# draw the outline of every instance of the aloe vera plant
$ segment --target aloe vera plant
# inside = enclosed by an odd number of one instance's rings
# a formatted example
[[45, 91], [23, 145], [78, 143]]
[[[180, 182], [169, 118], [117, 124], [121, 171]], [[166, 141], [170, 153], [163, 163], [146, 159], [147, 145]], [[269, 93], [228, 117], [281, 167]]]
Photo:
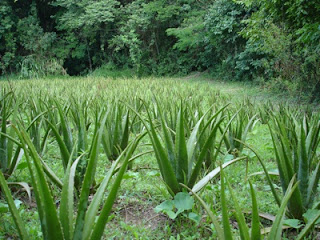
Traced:
[[[262, 232], [260, 225], [258, 205], [255, 191], [251, 183], [249, 181], [250, 187], [250, 191], [252, 203], [252, 220], [250, 225], [248, 225], [243, 214], [237, 198], [222, 169], [221, 172], [221, 197], [222, 219], [222, 225], [217, 218], [212, 212], [209, 206], [195, 193], [191, 189], [184, 185], [195, 197], [201, 204], [210, 218], [215, 228], [217, 234], [217, 238], [223, 240], [235, 239], [229, 217], [229, 207], [227, 203], [226, 188], [229, 190], [235, 211], [235, 217], [239, 227], [239, 234], [241, 239], [246, 240], [256, 240], [263, 239], [261, 232]], [[294, 191], [298, 186], [298, 182], [297, 184], [294, 176], [289, 183], [287, 190], [281, 202], [279, 209], [267, 238], [271, 240], [278, 240], [282, 239], [282, 228], [283, 227], [287, 204], [293, 196]], [[297, 239], [303, 239], [312, 228], [313, 225], [311, 223], [306, 226], [298, 236]], [[320, 214], [314, 218], [319, 219]], [[314, 225], [315, 220], [313, 222]]]
[[28, 126], [26, 129], [29, 133], [33, 143], [36, 148], [37, 152], [42, 156], [44, 155], [48, 141], [51, 130], [47, 124], [45, 120], [45, 115], [48, 111], [47, 108], [44, 103], [40, 100], [35, 98], [31, 98], [30, 100], [29, 98], [28, 104], [29, 108], [23, 113], [27, 116]]
[[311, 119], [305, 116], [300, 121], [289, 113], [275, 116], [273, 122], [269, 125], [272, 136], [274, 151], [279, 172], [282, 189], [285, 193], [291, 178], [295, 175], [297, 175], [297, 181], [299, 181], [299, 185], [293, 194], [294, 197], [289, 201], [288, 208], [290, 214], [296, 218], [301, 219], [306, 210], [313, 207], [314, 198], [316, 194], [320, 177], [320, 162], [316, 154], [320, 139], [320, 122], [317, 116]]
[[[44, 239], [101, 239], [113, 204], [122, 179], [128, 164], [129, 160], [143, 135], [136, 137], [127, 147], [113, 164], [102, 181], [90, 204], [89, 201], [90, 189], [93, 183], [97, 165], [99, 148], [106, 118], [105, 114], [99, 125], [97, 133], [94, 137], [88, 162], [78, 202], [74, 202], [74, 183], [77, 165], [82, 157], [80, 156], [74, 161], [68, 161], [61, 194], [60, 207], [58, 212], [54, 202], [55, 198], [50, 190], [48, 181], [46, 179], [41, 160], [30, 138], [23, 128], [24, 127], [15, 128], [21, 142], [20, 145], [26, 153], [26, 157], [36, 200]], [[21, 239], [28, 239], [23, 223], [13, 202], [12, 197], [3, 178], [2, 174], [0, 174], [0, 187], [5, 190], [6, 197]], [[110, 187], [110, 191], [105, 201], [104, 194], [117, 167], [120, 167], [114, 180]], [[74, 204], [77, 205], [77, 213], [74, 219]], [[102, 205], [99, 216], [98, 214], [99, 210]]]
[[[189, 123], [186, 126], [186, 131], [192, 132], [193, 126], [195, 125], [203, 118], [202, 122], [200, 124], [199, 128], [200, 128], [199, 132], [201, 132], [201, 138], [198, 139], [198, 148], [201, 149], [207, 144], [208, 144], [206, 153], [203, 160], [204, 164], [204, 171], [215, 169], [215, 163], [219, 154], [222, 153], [221, 148], [222, 150], [222, 137], [225, 133], [225, 132], [221, 134], [221, 137], [217, 132], [211, 139], [210, 143], [207, 143], [207, 139], [210, 138], [212, 131], [216, 131], [215, 129], [217, 122], [224, 118], [224, 111], [221, 111], [214, 119], [210, 119], [210, 116], [216, 115], [214, 114], [220, 110], [214, 106], [207, 111], [207, 113], [203, 113], [199, 108], [195, 113], [190, 112], [191, 117], [190, 117], [185, 120], [189, 119]], [[209, 125], [205, 124], [206, 121], [209, 121], [211, 123]], [[219, 129], [222, 124], [223, 121], [219, 123]], [[218, 140], [218, 135], [221, 139], [221, 141]]]
[[19, 164], [22, 159], [24, 152], [22, 148], [13, 141], [15, 134], [14, 129], [10, 126], [12, 125], [9, 119], [10, 115], [16, 115], [16, 109], [12, 105], [12, 93], [4, 93], [3, 97], [0, 101], [0, 113], [1, 115], [0, 124], [0, 169], [6, 179], [10, 177]]
[[[86, 109], [79, 105], [74, 102], [72, 105], [69, 105], [64, 108], [59, 102], [55, 101], [54, 105], [56, 108], [60, 121], [58, 125], [54, 122], [51, 122], [49, 119], [53, 119], [53, 109], [48, 109], [48, 115], [52, 117], [46, 119], [49, 128], [52, 132], [52, 134], [58, 145], [60, 150], [63, 169], [66, 171], [69, 161], [73, 161], [81, 155], [82, 155], [77, 168], [75, 180], [76, 188], [79, 189], [85, 173], [87, 164], [87, 155], [83, 155], [82, 153], [88, 151], [88, 126], [86, 113]], [[97, 113], [95, 126], [99, 124], [98, 122], [101, 117], [102, 111], [99, 112], [101, 113]], [[72, 125], [68, 115], [70, 111], [74, 125]], [[98, 128], [94, 128], [93, 135], [95, 136], [97, 132]], [[75, 128], [75, 135], [71, 129]], [[89, 149], [89, 156], [90, 154], [91, 149]], [[74, 152], [73, 149], [77, 149]]]
[[[218, 110], [205, 122], [203, 122], [205, 115], [203, 115], [193, 128], [191, 132], [186, 135], [190, 136], [187, 140], [186, 136], [184, 123], [185, 123], [183, 108], [181, 103], [177, 116], [176, 126], [174, 134], [175, 135], [174, 142], [171, 135], [173, 130], [168, 127], [163, 113], [160, 107], [157, 111], [160, 116], [162, 134], [163, 138], [160, 137], [156, 126], [148, 109], [147, 108], [148, 122], [138, 113], [137, 114], [143, 122], [147, 130], [152, 143], [155, 154], [162, 178], [165, 183], [170, 194], [173, 196], [177, 193], [182, 191], [182, 187], [178, 183], [185, 183], [187, 186], [192, 188], [195, 184], [199, 176], [203, 164], [209, 148], [211, 148], [221, 123], [224, 119], [220, 113], [224, 111], [227, 106], [225, 106]], [[206, 129], [211, 125], [211, 130], [209, 136], [204, 135]], [[204, 138], [204, 144], [200, 145], [200, 139]], [[201, 123], [205, 124], [200, 128]]]
[[9, 209], [11, 213], [13, 219], [17, 228], [20, 239], [29, 239], [29, 237], [25, 229], [24, 224], [15, 205], [13, 198], [7, 183], [2, 172], [0, 170], [0, 188], [4, 194], [4, 195], [9, 206]]
[[[227, 132], [224, 136], [224, 142], [227, 149], [229, 153], [235, 155], [235, 157], [238, 157], [240, 152], [242, 152], [244, 146], [242, 142], [246, 142], [246, 139], [248, 134], [254, 127], [258, 120], [255, 115], [250, 118], [247, 115], [244, 108], [241, 108], [234, 120], [233, 119], [232, 123], [227, 126], [228, 131]], [[229, 114], [229, 119], [233, 118], [231, 113], [229, 113]], [[240, 138], [241, 142], [234, 140]], [[221, 128], [220, 127], [220, 131], [223, 132]]]
[[109, 160], [115, 160], [127, 146], [129, 141], [130, 133], [130, 127], [131, 125], [129, 115], [129, 111], [124, 109], [124, 106], [121, 106], [118, 102], [108, 106], [108, 117], [106, 122], [105, 127], [104, 135], [102, 139], [102, 144], [105, 152]]
[[[24, 150], [12, 140], [15, 136], [12, 128], [10, 126], [8, 131], [8, 133], [6, 129], [4, 132], [3, 128], [0, 134], [1, 135], [0, 139], [2, 147], [1, 151], [3, 152], [0, 162], [0, 168], [6, 179], [10, 177], [14, 172], [20, 163], [24, 154]], [[7, 138], [10, 137], [9, 139]]]
[[275, 108], [273, 104], [269, 101], [265, 102], [267, 103], [259, 104], [257, 107], [258, 116], [262, 124], [267, 124], [271, 118], [273, 112], [275, 112]]

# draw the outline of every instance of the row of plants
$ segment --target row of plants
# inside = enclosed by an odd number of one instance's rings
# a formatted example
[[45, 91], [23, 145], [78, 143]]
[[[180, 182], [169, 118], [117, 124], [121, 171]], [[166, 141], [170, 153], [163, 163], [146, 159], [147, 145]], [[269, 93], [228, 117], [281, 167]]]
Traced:
[[[310, 233], [320, 216], [318, 208], [318, 186], [320, 175], [320, 165], [318, 154], [320, 123], [318, 113], [294, 111], [290, 107], [267, 104], [259, 106], [260, 112], [246, 100], [242, 104], [232, 105], [227, 103], [227, 99], [214, 95], [215, 102], [208, 106], [196, 105], [201, 101], [179, 98], [173, 100], [171, 105], [160, 97], [151, 96], [143, 100], [136, 97], [127, 96], [124, 100], [72, 97], [66, 101], [58, 96], [36, 95], [27, 96], [20, 92], [7, 90], [2, 91], [0, 101], [1, 124], [0, 141], [0, 177], [1, 193], [5, 198], [21, 238], [28, 239], [28, 234], [14, 202], [10, 185], [19, 185], [35, 198], [40, 219], [43, 239], [101, 239], [126, 169], [131, 167], [135, 160], [143, 155], [153, 153], [156, 159], [160, 174], [169, 194], [174, 197], [183, 192], [187, 192], [201, 202], [214, 225], [216, 236], [220, 239], [231, 239], [234, 231], [230, 224], [230, 212], [226, 198], [228, 188], [235, 211], [235, 216], [239, 226], [239, 234], [242, 239], [261, 239], [261, 234], [258, 206], [254, 188], [250, 183], [250, 193], [252, 201], [252, 224], [248, 224], [237, 201], [236, 196], [222, 170], [237, 162], [245, 161], [249, 164], [257, 159], [262, 169], [276, 202], [279, 206], [279, 210], [269, 234], [269, 239], [280, 239], [284, 218], [304, 221], [305, 227], [296, 238], [301, 239]], [[259, 121], [268, 125], [272, 138], [275, 161], [282, 191], [277, 190], [271, 173], [266, 166], [266, 161], [246, 140], [248, 135]], [[209, 181], [220, 176], [222, 224], [204, 201], [199, 196]], [[29, 182], [11, 182], [10, 178], [17, 169], [26, 169], [31, 177]], [[50, 149], [60, 149], [53, 169]], [[143, 145], [149, 148], [146, 152], [136, 153], [137, 147]], [[101, 166], [103, 157], [110, 162], [108, 170]], [[306, 218], [311, 213], [312, 217]]]

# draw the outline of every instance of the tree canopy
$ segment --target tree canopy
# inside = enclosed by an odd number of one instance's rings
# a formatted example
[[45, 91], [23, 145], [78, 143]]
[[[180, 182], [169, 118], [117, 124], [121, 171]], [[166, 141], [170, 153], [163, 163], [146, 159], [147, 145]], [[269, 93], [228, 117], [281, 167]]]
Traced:
[[209, 71], [222, 78], [234, 80], [246, 80], [266, 83], [266, 85], [288, 91], [303, 92], [315, 97], [320, 91], [320, 2], [316, 0], [218, 0], [212, 1], [202, 0], [42, 0], [1, 0], [0, 5], [0, 74], [18, 73], [24, 77], [33, 77], [66, 72], [71, 75], [85, 74], [107, 64], [116, 68], [130, 68], [139, 75], [148, 74], [162, 75], [185, 74], [195, 71]]

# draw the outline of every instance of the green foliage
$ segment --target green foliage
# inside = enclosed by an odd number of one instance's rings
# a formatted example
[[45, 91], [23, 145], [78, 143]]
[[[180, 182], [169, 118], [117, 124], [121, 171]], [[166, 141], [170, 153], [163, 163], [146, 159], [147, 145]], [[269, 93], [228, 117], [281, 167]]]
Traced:
[[[230, 112], [229, 115], [229, 121], [230, 121], [234, 122], [228, 125], [227, 128], [227, 132], [224, 136], [224, 140], [227, 150], [229, 154], [233, 154], [237, 158], [242, 151], [244, 147], [243, 142], [246, 142], [246, 139], [248, 134], [254, 127], [257, 122], [256, 116], [254, 116], [250, 118], [243, 109], [240, 109], [236, 116], [231, 116]], [[242, 142], [237, 141], [236, 139], [242, 140], [240, 141]], [[235, 121], [232, 121], [234, 117], [235, 117]], [[220, 127], [220, 131], [223, 132], [221, 128]]]
[[276, 116], [273, 123], [270, 126], [274, 145], [274, 149], [280, 176], [283, 192], [286, 191], [290, 178], [296, 175], [300, 185], [294, 193], [294, 198], [289, 203], [288, 207], [289, 213], [293, 215], [295, 218], [302, 219], [302, 216], [305, 211], [313, 207], [314, 197], [317, 192], [317, 187], [319, 182], [320, 172], [320, 166], [316, 154], [320, 139], [319, 140], [320, 124], [316, 116], [310, 119], [306, 116], [300, 121], [289, 113], [285, 113], [281, 116]]
[[[102, 130], [101, 143], [106, 154], [109, 160], [116, 160], [128, 146], [130, 133], [129, 124], [129, 113], [124, 111], [122, 106], [117, 103], [113, 105], [109, 105], [107, 110], [104, 114], [104, 110], [97, 111], [94, 116], [95, 119], [92, 133], [90, 128], [91, 123], [88, 118], [88, 107], [85, 102], [78, 103], [74, 100], [72, 105], [64, 107], [57, 101], [51, 101], [58, 111], [54, 113], [51, 107], [47, 110], [51, 115], [58, 114], [61, 122], [57, 128], [55, 121], [46, 120], [48, 127], [52, 132], [60, 150], [63, 168], [65, 172], [70, 161], [73, 162], [75, 159], [80, 158], [77, 167], [77, 171], [75, 175], [75, 183], [77, 190], [79, 190], [84, 179], [89, 160], [94, 150], [93, 145], [99, 130], [100, 124], [104, 125]], [[90, 146], [88, 146], [90, 132], [94, 135]], [[70, 113], [72, 115], [73, 125], [70, 119]], [[72, 134], [72, 128], [77, 130]], [[46, 173], [51, 175], [51, 171]], [[105, 116], [105, 120], [101, 118]], [[89, 154], [83, 154], [87, 152]]]
[[177, 21], [175, 19], [178, 14], [180, 9], [179, 5], [166, 0], [159, 0], [147, 2], [141, 0], [137, 0], [128, 4], [122, 9], [121, 13], [124, 18], [119, 21], [118, 26], [119, 32], [111, 39], [110, 44], [113, 50], [116, 55], [125, 53], [129, 59], [124, 62], [119, 62], [119, 58], [115, 60], [117, 64], [126, 65], [133, 67], [139, 76], [145, 73], [157, 73], [157, 66], [163, 59], [165, 51], [169, 50], [172, 41], [166, 36], [165, 32], [166, 28], [170, 27], [175, 25]]
[[130, 122], [129, 111], [125, 111], [124, 106], [122, 106], [118, 103], [114, 103], [109, 106], [108, 117], [105, 126], [104, 136], [102, 140], [103, 147], [106, 154], [109, 160], [115, 160], [128, 145], [131, 131], [130, 126]]
[[[224, 174], [223, 170], [221, 173], [221, 193], [222, 215], [222, 226], [218, 221], [218, 220], [213, 214], [209, 207], [197, 194], [192, 193], [205, 209], [214, 225], [217, 232], [218, 239], [234, 239], [229, 218], [229, 214], [230, 210], [227, 204], [226, 197], [227, 187], [230, 193], [233, 204], [234, 203], [236, 220], [239, 226], [239, 230], [241, 239], [261, 239], [259, 213], [255, 190], [250, 182], [250, 191], [252, 203], [252, 214], [251, 231], [251, 235], [249, 232], [249, 227], [246, 222], [245, 218], [238, 203], [237, 204], [238, 200], [232, 189], [232, 188]], [[294, 177], [290, 182], [290, 183], [281, 204], [280, 208], [276, 217], [273, 223], [269, 234], [267, 239], [282, 239], [282, 225], [283, 227], [287, 203], [292, 197], [294, 191], [297, 187], [298, 183], [294, 184]], [[312, 226], [311, 224], [305, 227], [301, 234], [298, 238], [300, 239], [304, 236], [303, 232], [309, 232]], [[313, 219], [318, 219], [320, 215], [316, 215]]]
[[[305, 116], [299, 120], [297, 113], [292, 113], [286, 108], [282, 107], [280, 113], [277, 115], [273, 115], [272, 122], [268, 124], [271, 134], [273, 143], [273, 147], [283, 193], [287, 191], [289, 185], [297, 175], [298, 186], [294, 192], [293, 190], [293, 198], [289, 200], [288, 205], [287, 215], [299, 219], [303, 219], [303, 214], [309, 209], [314, 208], [314, 199], [317, 192], [317, 187], [320, 179], [319, 162], [318, 156], [316, 155], [319, 142], [319, 137], [320, 127], [318, 118], [314, 116]], [[273, 195], [278, 205], [280, 206], [281, 202], [280, 198], [276, 190], [270, 177], [271, 174], [268, 172], [262, 159], [255, 150], [245, 144], [249, 148], [255, 153], [259, 161], [262, 166]]]
[[[220, 78], [231, 80], [250, 80], [276, 91], [299, 95], [302, 100], [317, 100], [320, 92], [319, 73], [320, 8], [318, 1], [314, 0], [306, 2], [301, 0], [288, 1], [226, 0], [209, 1], [181, 0], [177, 1], [165, 0], [157, 0], [147, 1], [143, 0], [125, 1], [111, 0], [99, 1], [89, 0], [17, 1], [3, 0], [0, 5], [0, 68], [2, 74], [19, 72], [22, 78], [38, 78], [44, 76], [66, 74], [75, 75], [93, 73], [94, 76], [123, 76], [168, 75], [183, 75], [196, 71], [209, 71]], [[125, 73], [119, 73], [118, 69], [123, 69]]]
[[[63, 184], [61, 196], [61, 203], [59, 213], [57, 211], [54, 202], [54, 195], [50, 192], [49, 185], [45, 177], [45, 173], [42, 167], [41, 160], [27, 133], [23, 130], [15, 129], [22, 144], [20, 145], [27, 153], [26, 157], [38, 208], [43, 236], [46, 239], [98, 239], [102, 238], [103, 232], [114, 201], [129, 160], [142, 136], [138, 137], [126, 148], [125, 154], [121, 154], [106, 175], [89, 205], [88, 199], [90, 194], [90, 189], [93, 182], [97, 164], [97, 156], [104, 126], [105, 116], [96, 136], [94, 136], [93, 144], [80, 194], [78, 205], [77, 217], [74, 220], [74, 184], [76, 167], [81, 157], [79, 157], [73, 162], [69, 160]], [[5, 182], [1, 172], [0, 181], [1, 186], [5, 191], [6, 197], [20, 235], [22, 239], [27, 239], [24, 227]], [[109, 183], [115, 169], [120, 163], [121, 165], [116, 178], [112, 184]], [[110, 193], [105, 201], [102, 201], [103, 195], [108, 185], [111, 185]], [[102, 209], [96, 221], [95, 220], [99, 208], [102, 203]]]
[[178, 40], [173, 46], [174, 50], [175, 48], [181, 51], [194, 51], [194, 49], [199, 49], [201, 46], [201, 40], [204, 36], [203, 35], [204, 28], [203, 17], [203, 12], [197, 12], [197, 16], [196, 14], [192, 15], [188, 18], [185, 19], [180, 28], [168, 28], [166, 32], [170, 36], [175, 36]]
[[7, 69], [13, 66], [16, 62], [14, 61], [17, 48], [16, 37], [14, 34], [14, 27], [16, 20], [13, 11], [12, 7], [6, 2], [8, 1], [1, 1], [0, 6], [0, 68], [1, 72], [0, 73], [6, 73], [6, 69]]
[[268, 1], [260, 1], [259, 8], [245, 23], [248, 25], [241, 31], [241, 35], [247, 39], [246, 50], [243, 54], [242, 58], [249, 54], [247, 66], [247, 70], [255, 69], [252, 54], [256, 55], [256, 61], [259, 65], [255, 75], [261, 75], [272, 83], [269, 84], [273, 89], [279, 89], [293, 94], [300, 93], [312, 99], [316, 99], [315, 94], [320, 90], [317, 81], [319, 74], [317, 70], [318, 62], [314, 56], [319, 54], [318, 49], [318, 45], [314, 41], [319, 41], [319, 26], [320, 22], [319, 17], [319, 7], [317, 2], [310, 1], [306, 4], [302, 1], [285, 2], [276, 1], [272, 2]]
[[119, 2], [113, 0], [109, 0], [105, 2], [100, 1], [96, 2], [88, 0], [83, 1], [65, 0], [58, 0], [53, 4], [62, 7], [67, 11], [59, 17], [61, 28], [81, 29], [82, 28], [88, 30], [98, 23], [105, 23], [112, 22], [114, 18], [115, 7], [119, 5]]
[[[171, 195], [174, 195], [183, 190], [179, 184], [179, 183], [183, 183], [191, 187], [193, 187], [198, 177], [208, 151], [213, 145], [220, 125], [223, 120], [222, 114], [226, 107], [225, 106], [218, 110], [206, 121], [204, 121], [206, 114], [205, 114], [191, 127], [194, 129], [186, 134], [190, 137], [186, 139], [185, 126], [184, 128], [186, 120], [184, 115], [185, 109], [181, 103], [174, 121], [176, 124], [174, 134], [175, 136], [173, 140], [171, 132], [173, 130], [165, 119], [165, 118], [158, 101], [156, 101], [156, 106], [159, 113], [163, 138], [163, 141], [156, 130], [156, 126], [151, 117], [151, 112], [147, 110], [149, 124], [136, 112], [142, 121], [146, 128], [150, 137], [162, 177], [167, 186], [168, 190]], [[209, 135], [205, 135], [204, 133], [211, 124]], [[204, 144], [200, 146], [200, 142], [204, 142]], [[202, 123], [204, 127], [200, 127]], [[217, 150], [216, 156], [219, 152]]]
[[[188, 211], [192, 210], [194, 203], [194, 201], [192, 197], [187, 193], [183, 192], [180, 192], [175, 195], [173, 200], [167, 200], [162, 203], [155, 208], [155, 212], [160, 213], [158, 212], [162, 212], [166, 214], [173, 220], [177, 218], [178, 216], [186, 211]], [[197, 215], [195, 213], [189, 212], [189, 214], [182, 214], [185, 216], [190, 218], [191, 219], [197, 219]]]
[[[0, 100], [1, 127], [0, 132], [1, 166], [7, 166], [3, 173], [5, 180], [1, 181], [0, 206], [1, 217], [0, 234], [14, 238], [24, 229], [31, 238], [48, 238], [52, 231], [66, 239], [81, 237], [99, 239], [102, 233], [105, 238], [128, 234], [132, 237], [151, 237], [156, 233], [166, 238], [174, 237], [175, 232], [185, 238], [216, 238], [222, 235], [241, 239], [260, 238], [261, 225], [267, 226], [265, 221], [259, 221], [258, 204], [261, 211], [273, 214], [277, 212], [276, 201], [280, 206], [281, 217], [274, 218], [272, 239], [294, 235], [299, 238], [315, 236], [314, 228], [318, 223], [319, 139], [319, 115], [308, 108], [302, 110], [295, 106], [273, 104], [262, 99], [239, 98], [248, 85], [240, 86], [234, 82], [229, 89], [225, 82], [196, 81], [186, 81], [179, 78], [173, 79], [135, 78], [131, 79], [77, 78], [70, 77], [65, 79], [42, 79], [19, 81], [1, 81], [3, 90]], [[200, 194], [204, 201], [212, 203], [208, 212], [208, 218], [199, 218], [203, 214], [188, 193], [184, 193], [180, 183], [188, 185], [193, 193]], [[130, 180], [121, 183], [120, 199], [108, 217], [111, 208], [123, 171], [134, 161], [131, 171], [123, 177]], [[258, 154], [258, 159], [246, 150], [241, 153], [230, 150], [235, 147], [241, 150], [248, 143], [253, 144], [262, 154], [264, 161]], [[290, 176], [297, 177], [293, 181], [297, 186], [287, 204], [283, 203], [289, 196], [279, 194], [283, 185], [283, 193], [292, 186]], [[156, 208], [164, 213], [176, 221], [166, 219], [164, 215], [154, 215], [153, 208], [170, 196], [174, 197]], [[24, 154], [18, 165], [11, 159], [21, 148]], [[32, 189], [31, 204], [25, 200], [25, 192], [15, 190], [17, 185], [22, 186], [29, 196]], [[252, 218], [243, 218], [242, 210], [252, 210]], [[133, 217], [132, 211], [140, 223], [136, 225], [126, 220]], [[19, 229], [13, 227], [14, 221], [18, 223], [19, 214], [23, 222]], [[295, 228], [282, 234], [282, 224]], [[132, 155], [139, 141], [143, 140], [136, 155]], [[223, 168], [228, 174], [229, 180], [224, 182]], [[229, 223], [230, 218], [238, 223], [237, 228]], [[147, 229], [156, 222], [159, 228]], [[246, 185], [248, 175], [253, 186]], [[109, 220], [109, 229], [104, 229], [105, 222]], [[222, 214], [222, 223], [215, 215]], [[14, 209], [19, 205], [18, 198], [21, 202], [18, 212]], [[9, 185], [13, 195], [8, 191], [5, 185]], [[289, 219], [283, 222], [284, 213]], [[302, 218], [297, 214], [302, 208]], [[28, 188], [26, 183], [30, 183], [33, 189]], [[16, 169], [10, 173], [11, 165]], [[211, 227], [209, 217], [214, 223]], [[37, 224], [39, 217], [42, 224]], [[254, 131], [249, 130], [255, 125]], [[260, 118], [261, 122], [254, 124]]]
[[1, 189], [4, 193], [11, 213], [17, 228], [18, 229], [19, 237], [24, 240], [24, 239], [28, 239], [28, 235], [26, 231], [22, 220], [17, 209], [17, 207], [14, 201], [10, 191], [4, 177], [2, 172], [0, 170], [0, 185]]
[[[97, 1], [87, 0], [83, 1], [65, 0], [54, 1], [53, 5], [62, 10], [56, 15], [57, 23], [57, 28], [63, 33], [64, 37], [60, 40], [59, 47], [62, 48], [60, 52], [60, 57], [67, 60], [67, 62], [77, 60], [81, 62], [85, 61], [86, 66], [92, 71], [94, 67], [101, 65], [106, 59], [106, 55], [105, 51], [107, 47], [107, 41], [110, 37], [109, 32], [118, 11], [119, 2], [115, 0], [101, 1]], [[67, 67], [77, 71], [85, 71], [84, 66], [77, 69], [68, 65]]]
[[113, 78], [113, 79], [120, 78], [130, 78], [135, 77], [135, 73], [132, 69], [128, 68], [129, 67], [119, 69], [116, 65], [110, 62], [99, 67], [93, 71], [90, 75], [90, 76], [94, 77]]
[[9, 120], [11, 115], [17, 116], [17, 108], [13, 106], [14, 102], [13, 93], [11, 92], [7, 93], [4, 89], [1, 94], [0, 107], [0, 112], [1, 116], [0, 121], [1, 126], [0, 147], [0, 169], [3, 174], [5, 179], [9, 178], [13, 173], [21, 161], [24, 154], [24, 152], [20, 145], [18, 145], [14, 138], [16, 137], [13, 129], [12, 124]]
[[48, 33], [44, 32], [40, 25], [36, 10], [35, 5], [32, 5], [30, 14], [28, 17], [20, 19], [17, 26], [18, 38], [19, 43], [23, 46], [23, 48], [33, 54], [44, 56], [44, 54], [48, 53], [48, 50], [56, 39], [56, 33]]

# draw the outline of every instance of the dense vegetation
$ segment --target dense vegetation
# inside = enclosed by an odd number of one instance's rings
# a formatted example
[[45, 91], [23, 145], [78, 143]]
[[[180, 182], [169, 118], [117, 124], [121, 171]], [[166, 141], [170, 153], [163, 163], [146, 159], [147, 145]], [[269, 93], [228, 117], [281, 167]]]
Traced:
[[45, 75], [60, 74], [76, 75], [91, 72], [98, 68], [96, 74], [105, 75], [118, 69], [125, 69], [133, 75], [158, 75], [185, 74], [194, 71], [208, 71], [228, 80], [241, 80], [255, 81], [271, 88], [298, 94], [304, 98], [314, 100], [320, 94], [320, 43], [320, 2], [316, 0], [218, 0], [214, 1], [182, 0], [177, 1], [165, 0], [35, 0], [1, 0], [0, 5], [0, 74], [18, 73], [22, 77], [40, 77]]
[[270, 102], [254, 97], [261, 94], [254, 89], [252, 98], [242, 91], [250, 88], [246, 86], [186, 78], [180, 79], [139, 78], [119, 79], [69, 77], [1, 82], [0, 107], [0, 238], [43, 239], [234, 239], [314, 239], [318, 237], [320, 164], [319, 159], [320, 127], [319, 112], [310, 109]]
[[[316, 106], [320, 99], [320, 0], [98, 0], [0, 0], [0, 239], [134, 239], [271, 239], [318, 239], [320, 222], [320, 113]], [[300, 106], [268, 94], [276, 92], [305, 104]]]

